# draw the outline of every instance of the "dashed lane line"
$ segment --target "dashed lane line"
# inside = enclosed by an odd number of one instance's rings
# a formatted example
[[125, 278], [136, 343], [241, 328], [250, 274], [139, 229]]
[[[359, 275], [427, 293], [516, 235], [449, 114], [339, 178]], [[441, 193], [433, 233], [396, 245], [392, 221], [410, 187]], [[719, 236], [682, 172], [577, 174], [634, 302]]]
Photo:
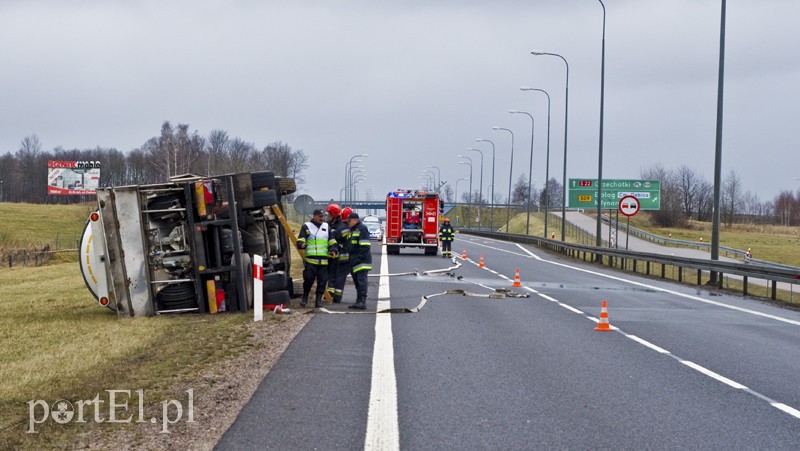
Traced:
[[[683, 359], [667, 350], [639, 337], [625, 332], [614, 325], [610, 328], [637, 343], [657, 352], [670, 357], [687, 367], [728, 386], [747, 393], [768, 403], [773, 407], [800, 420], [800, 411], [785, 404], [772, 399], [735, 381], [717, 373], [696, 363]], [[800, 322], [739, 307], [731, 306], [662, 288], [652, 286], [593, 271], [543, 259], [518, 244], [516, 245], [528, 255], [525, 255], [503, 249], [497, 248], [480, 243], [473, 244], [504, 252], [529, 258], [533, 258], [543, 262], [604, 277], [653, 289], [666, 293], [723, 307], [792, 324], [800, 325]], [[529, 291], [568, 310], [575, 312], [594, 322], [599, 322], [599, 319], [587, 314], [552, 297], [539, 292], [529, 287], [523, 286]], [[504, 279], [509, 280], [509, 278], [485, 267], [484, 268]]]

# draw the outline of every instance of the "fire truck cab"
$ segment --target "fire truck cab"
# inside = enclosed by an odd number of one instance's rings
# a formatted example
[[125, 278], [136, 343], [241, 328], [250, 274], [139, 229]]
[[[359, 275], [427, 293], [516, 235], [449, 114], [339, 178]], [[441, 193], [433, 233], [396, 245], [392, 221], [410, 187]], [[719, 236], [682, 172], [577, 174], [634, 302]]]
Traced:
[[423, 248], [426, 255], [437, 255], [439, 243], [438, 232], [440, 215], [444, 208], [437, 193], [417, 190], [396, 190], [387, 194], [386, 203], [386, 216], [387, 220], [386, 235], [387, 254], [399, 254], [401, 247]]

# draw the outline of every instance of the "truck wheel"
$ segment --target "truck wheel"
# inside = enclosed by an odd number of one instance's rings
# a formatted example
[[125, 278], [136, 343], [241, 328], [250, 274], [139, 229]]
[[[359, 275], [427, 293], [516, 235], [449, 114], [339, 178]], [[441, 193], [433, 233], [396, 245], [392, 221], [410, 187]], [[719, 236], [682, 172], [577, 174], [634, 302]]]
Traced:
[[291, 298], [288, 291], [281, 291], [271, 292], [266, 294], [264, 304], [283, 304], [287, 306], [291, 303]]
[[392, 255], [399, 255], [400, 251], [400, 250], [399, 246], [395, 245], [387, 245], [387, 254]]
[[283, 195], [287, 195], [296, 192], [296, 181], [292, 178], [280, 177], [276, 177], [276, 182], [277, 190]]
[[276, 179], [273, 171], [265, 171], [263, 172], [255, 172], [251, 174], [252, 189], [255, 191], [265, 188], [274, 189], [276, 186]]
[[263, 289], [264, 293], [285, 290], [287, 287], [287, 280], [284, 272], [275, 272], [274, 273], [264, 274], [263, 279]]
[[426, 247], [425, 250], [425, 255], [432, 256], [436, 256], [438, 253], [438, 247]]
[[272, 190], [261, 190], [253, 192], [253, 208], [258, 209], [265, 207], [270, 207], [277, 204], [278, 200], [278, 195], [276, 191]]

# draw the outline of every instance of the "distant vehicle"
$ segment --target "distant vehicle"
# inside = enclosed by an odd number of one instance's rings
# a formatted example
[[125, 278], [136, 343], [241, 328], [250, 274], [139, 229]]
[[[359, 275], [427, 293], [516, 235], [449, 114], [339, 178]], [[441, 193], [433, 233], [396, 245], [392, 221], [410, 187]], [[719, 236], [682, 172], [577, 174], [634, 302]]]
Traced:
[[382, 225], [371, 222], [366, 224], [369, 231], [371, 240], [375, 240], [382, 241], [383, 237]]
[[376, 224], [380, 226], [382, 229], [382, 221], [376, 216], [365, 216], [362, 221], [365, 225], [369, 226], [371, 224]]

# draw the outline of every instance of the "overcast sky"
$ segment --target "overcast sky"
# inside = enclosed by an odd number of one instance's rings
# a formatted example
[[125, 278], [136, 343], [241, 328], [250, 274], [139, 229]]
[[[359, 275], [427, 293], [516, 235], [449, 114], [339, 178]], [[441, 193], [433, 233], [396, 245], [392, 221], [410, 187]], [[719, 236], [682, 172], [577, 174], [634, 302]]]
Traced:
[[[569, 61], [568, 178], [596, 178], [599, 128], [602, 9], [597, 0], [390, 1], [167, 1], [0, 1], [0, 152], [16, 152], [23, 137], [36, 133], [45, 149], [111, 147], [128, 152], [159, 133], [162, 120], [187, 124], [202, 135], [218, 128], [261, 147], [278, 140], [305, 151], [310, 163], [304, 192], [320, 200], [337, 197], [344, 184], [346, 161], [355, 154], [368, 153], [363, 163], [367, 179], [359, 191], [373, 190], [378, 198], [395, 188], [419, 187], [419, 176], [428, 164], [440, 167], [442, 179], [451, 183], [469, 175], [469, 166], [457, 164], [457, 155], [474, 146], [484, 151], [484, 195], [488, 197], [492, 166], [490, 144], [474, 142], [476, 138], [492, 139], [496, 145], [495, 191], [506, 194], [509, 180], [510, 135], [491, 126], [509, 127], [515, 134], [513, 178], [528, 172], [532, 121], [525, 115], [507, 113], [509, 109], [527, 110], [536, 118], [533, 177], [540, 189], [544, 181], [547, 134], [547, 102], [542, 93], [519, 91], [521, 84], [547, 90], [551, 96], [550, 175], [562, 179], [565, 65], [556, 57], [530, 55], [531, 49], [559, 53]], [[669, 169], [688, 164], [709, 181], [713, 180], [720, 15], [720, 0], [607, 0], [604, 178], [639, 178], [641, 170], [659, 162]], [[800, 154], [797, 122], [800, 117], [800, 0], [731, 0], [727, 2], [723, 175], [736, 170], [746, 189], [769, 201], [780, 191], [800, 189]], [[474, 189], [478, 191], [480, 155], [472, 151]], [[459, 183], [459, 194], [468, 188], [466, 182]]]

